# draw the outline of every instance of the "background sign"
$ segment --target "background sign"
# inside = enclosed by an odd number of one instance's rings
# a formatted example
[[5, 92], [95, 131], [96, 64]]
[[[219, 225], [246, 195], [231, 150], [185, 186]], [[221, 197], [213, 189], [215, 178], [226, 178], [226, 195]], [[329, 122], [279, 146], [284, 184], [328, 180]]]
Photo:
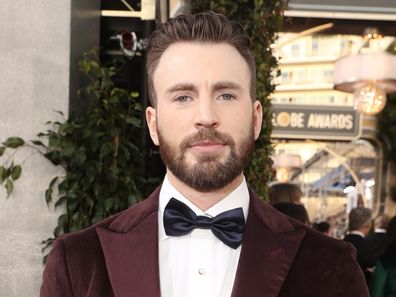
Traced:
[[359, 113], [351, 107], [312, 106], [310, 105], [286, 105], [274, 104], [272, 107], [273, 114], [272, 118], [273, 128], [272, 137], [277, 138], [310, 139], [343, 140], [351, 140], [359, 138], [361, 134], [361, 117]]

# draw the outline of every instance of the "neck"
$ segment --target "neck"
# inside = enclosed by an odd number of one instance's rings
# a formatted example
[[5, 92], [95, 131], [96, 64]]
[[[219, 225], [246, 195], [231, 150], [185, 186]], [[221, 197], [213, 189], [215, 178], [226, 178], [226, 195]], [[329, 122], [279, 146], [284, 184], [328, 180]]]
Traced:
[[224, 187], [220, 189], [210, 192], [201, 192], [192, 188], [185, 184], [181, 181], [168, 170], [167, 169], [167, 174], [169, 182], [185, 197], [191, 202], [199, 208], [200, 210], [205, 211], [220, 201], [239, 186], [243, 180], [243, 175], [242, 173], [230, 183]]

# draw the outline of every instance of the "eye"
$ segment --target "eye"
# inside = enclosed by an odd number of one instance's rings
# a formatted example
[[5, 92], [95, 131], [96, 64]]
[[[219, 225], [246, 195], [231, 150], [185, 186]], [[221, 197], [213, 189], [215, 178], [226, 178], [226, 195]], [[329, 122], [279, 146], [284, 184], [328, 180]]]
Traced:
[[182, 95], [175, 97], [173, 101], [175, 102], [179, 102], [182, 103], [191, 101], [193, 99], [189, 96], [185, 95]]
[[233, 95], [229, 93], [223, 93], [225, 94], [221, 94], [218, 98], [218, 99], [227, 101], [232, 100], [237, 98]]

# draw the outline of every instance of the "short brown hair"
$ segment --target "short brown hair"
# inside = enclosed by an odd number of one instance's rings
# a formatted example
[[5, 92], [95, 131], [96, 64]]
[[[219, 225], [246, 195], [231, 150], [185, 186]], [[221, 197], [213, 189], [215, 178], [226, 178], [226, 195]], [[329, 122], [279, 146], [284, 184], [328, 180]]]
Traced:
[[247, 63], [249, 67], [251, 75], [250, 82], [250, 95], [253, 101], [256, 99], [256, 69], [254, 57], [250, 49], [251, 42], [248, 36], [240, 24], [234, 21], [229, 20], [223, 15], [212, 12], [203, 12], [192, 15], [181, 15], [170, 19], [166, 22], [160, 25], [152, 34], [149, 40], [147, 52], [147, 60], [148, 90], [150, 101], [154, 107], [156, 104], [156, 97], [153, 82], [153, 75], [156, 68], [162, 55], [169, 46], [174, 43], [181, 42], [214, 43], [226, 43], [236, 48]]
[[356, 207], [351, 210], [349, 214], [349, 229], [350, 231], [354, 231], [364, 227], [370, 227], [371, 223], [371, 216], [372, 214], [371, 209], [363, 207]]
[[274, 184], [270, 187], [268, 192], [270, 201], [271, 203], [286, 202], [300, 203], [302, 192], [298, 185], [290, 183], [276, 183], [278, 184]]
[[390, 219], [388, 215], [384, 214], [379, 214], [374, 220], [374, 224], [375, 228], [379, 228], [386, 229], [388, 226]]

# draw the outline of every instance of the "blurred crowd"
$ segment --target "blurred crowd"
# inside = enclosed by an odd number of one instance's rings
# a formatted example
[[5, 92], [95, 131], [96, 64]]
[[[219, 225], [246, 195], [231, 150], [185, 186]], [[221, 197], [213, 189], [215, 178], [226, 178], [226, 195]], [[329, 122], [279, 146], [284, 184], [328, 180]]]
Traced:
[[[371, 297], [385, 297], [396, 296], [396, 216], [391, 218], [385, 214], [381, 214], [373, 219], [371, 209], [363, 207], [356, 207], [351, 210], [348, 217], [348, 229], [342, 240], [350, 243], [355, 247], [357, 255], [357, 260], [365, 276], [367, 284], [369, 288]], [[315, 222], [311, 224], [308, 213], [301, 201], [302, 192], [297, 185], [288, 183], [279, 183], [271, 186], [269, 190], [269, 196], [270, 202], [275, 209], [305, 224], [309, 225], [314, 229], [328, 236], [333, 236], [330, 223], [326, 221]]]

